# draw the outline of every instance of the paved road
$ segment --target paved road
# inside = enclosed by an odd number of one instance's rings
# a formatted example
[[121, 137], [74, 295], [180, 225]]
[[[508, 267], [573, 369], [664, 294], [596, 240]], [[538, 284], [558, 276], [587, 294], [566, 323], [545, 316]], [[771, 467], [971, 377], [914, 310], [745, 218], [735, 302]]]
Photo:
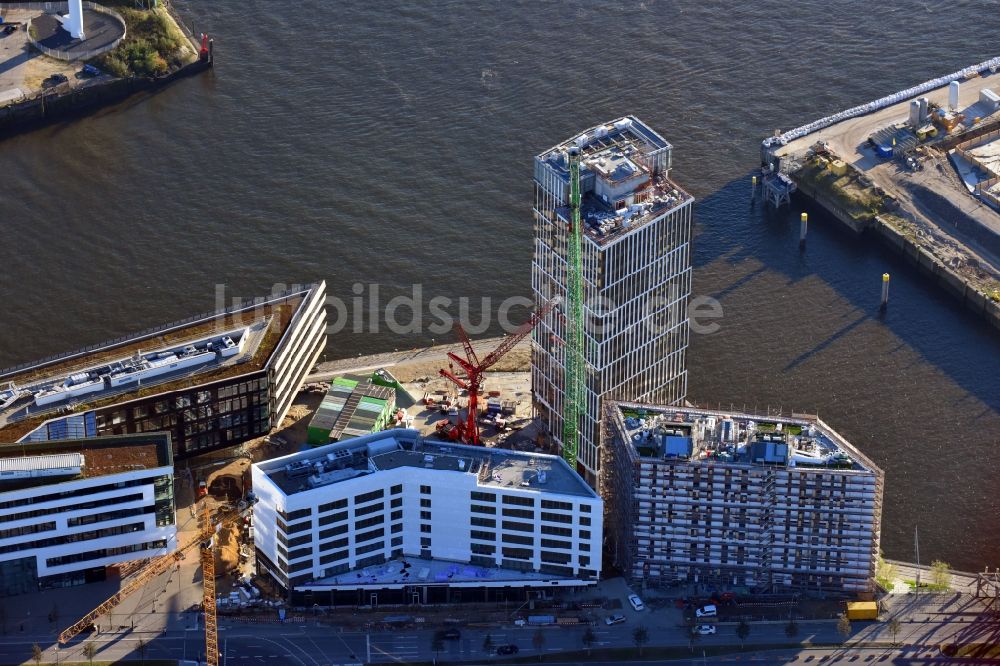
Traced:
[[[354, 664], [381, 664], [429, 661], [436, 657], [443, 661], [495, 661], [496, 657], [482, 649], [487, 632], [494, 645], [513, 644], [519, 646], [519, 656], [542, 654], [551, 659], [561, 652], [582, 649], [583, 627], [547, 627], [541, 630], [544, 640], [540, 651], [534, 645], [535, 628], [508, 627], [486, 630], [463, 630], [460, 640], [445, 641], [443, 652], [437, 655], [431, 650], [434, 630], [366, 633], [341, 631], [325, 625], [307, 624], [238, 625], [220, 627], [220, 650], [225, 656], [225, 664], [250, 664], [267, 662], [303, 666], [324, 666]], [[138, 655], [139, 641], [147, 642], [146, 656], [150, 658], [194, 659], [204, 651], [204, 639], [201, 629], [169, 630], [160, 634], [138, 631], [106, 633], [79, 640], [61, 649], [57, 658], [50, 636], [24, 635], [0, 642], [0, 663], [15, 663], [30, 657], [32, 644], [37, 643], [45, 648], [46, 657], [52, 660], [83, 659], [83, 642], [93, 639], [100, 647], [100, 658], [109, 660]], [[907, 622], [897, 637], [900, 644], [912, 651], [914, 645], [936, 646], [941, 622]], [[632, 647], [632, 627], [619, 625], [614, 627], [597, 626], [595, 647]], [[804, 622], [799, 625], [798, 641], [836, 642], [840, 639], [832, 622]], [[783, 623], [754, 625], [746, 643], [749, 649], [756, 644], [771, 644], [785, 640]], [[718, 635], [701, 637], [692, 648], [694, 653], [707, 646], [739, 644], [734, 625], [719, 625]], [[855, 640], [889, 642], [885, 625], [857, 622]], [[651, 632], [654, 644], [661, 646], [691, 646], [681, 626], [673, 631]], [[917, 604], [918, 611], [927, 610], [923, 604]]]

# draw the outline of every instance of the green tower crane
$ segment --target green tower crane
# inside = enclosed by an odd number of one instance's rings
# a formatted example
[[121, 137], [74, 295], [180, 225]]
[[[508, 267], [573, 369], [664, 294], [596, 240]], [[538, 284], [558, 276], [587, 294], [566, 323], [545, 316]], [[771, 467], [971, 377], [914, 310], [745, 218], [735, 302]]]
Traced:
[[563, 424], [563, 457], [575, 470], [577, 461], [580, 422], [586, 411], [585, 385], [584, 381], [586, 366], [584, 355], [583, 277], [581, 252], [582, 234], [580, 215], [581, 200], [580, 183], [580, 153], [578, 148], [572, 147], [568, 150], [570, 185], [570, 221], [567, 236], [567, 274], [566, 323], [567, 329], [565, 355], [565, 373]]

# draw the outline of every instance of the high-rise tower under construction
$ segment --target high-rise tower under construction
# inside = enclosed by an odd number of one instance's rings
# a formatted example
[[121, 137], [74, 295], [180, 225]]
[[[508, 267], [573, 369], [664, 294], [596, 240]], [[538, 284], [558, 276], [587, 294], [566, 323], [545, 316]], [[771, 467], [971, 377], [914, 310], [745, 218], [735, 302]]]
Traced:
[[[581, 349], [585, 362], [582, 397], [579, 407], [578, 466], [592, 484], [599, 474], [600, 418], [605, 398], [675, 404], [687, 395], [686, 354], [689, 334], [687, 309], [691, 286], [690, 247], [693, 198], [669, 179], [673, 146], [635, 117], [628, 116], [597, 126], [534, 157], [534, 249], [532, 285], [537, 308], [553, 298], [567, 299], [569, 245], [573, 240], [570, 205], [570, 161], [580, 159], [582, 292], [585, 329]], [[558, 446], [563, 446], [567, 344], [571, 336], [565, 306], [550, 313], [534, 330], [532, 349], [532, 385], [536, 410]]]

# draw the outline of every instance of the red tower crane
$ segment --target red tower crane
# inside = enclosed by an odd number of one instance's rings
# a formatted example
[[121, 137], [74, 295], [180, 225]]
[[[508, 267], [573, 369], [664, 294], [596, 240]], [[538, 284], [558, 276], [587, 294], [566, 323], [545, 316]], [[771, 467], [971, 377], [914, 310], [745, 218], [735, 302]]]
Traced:
[[526, 336], [530, 333], [533, 329], [557, 304], [557, 298], [546, 304], [539, 312], [533, 313], [527, 322], [523, 324], [513, 333], [505, 338], [501, 344], [480, 361], [464, 328], [456, 321], [454, 328], [464, 347], [466, 359], [450, 352], [446, 355], [461, 368], [465, 376], [461, 378], [448, 369], [440, 369], [440, 374], [449, 379], [460, 388], [466, 390], [469, 397], [466, 423], [463, 429], [462, 437], [465, 442], [475, 445], [480, 445], [479, 429], [477, 420], [478, 412], [478, 396], [485, 372], [494, 365]]

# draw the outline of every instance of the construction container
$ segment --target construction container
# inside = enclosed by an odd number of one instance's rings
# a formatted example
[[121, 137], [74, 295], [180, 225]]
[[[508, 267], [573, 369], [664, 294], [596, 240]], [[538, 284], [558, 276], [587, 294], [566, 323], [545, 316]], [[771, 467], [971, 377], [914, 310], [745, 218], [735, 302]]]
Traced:
[[834, 159], [830, 164], [830, 169], [833, 174], [838, 175], [844, 175], [847, 170], [847, 165], [844, 161], [839, 159]]
[[854, 602], [847, 602], [846, 607], [846, 613], [849, 620], [878, 620], [878, 606], [877, 602], [871, 601], [856, 601]]
[[373, 383], [370, 377], [346, 375], [333, 379], [326, 395], [311, 420], [307, 431], [308, 441], [313, 447], [369, 433], [378, 432], [389, 426], [396, 409], [394, 388]]

